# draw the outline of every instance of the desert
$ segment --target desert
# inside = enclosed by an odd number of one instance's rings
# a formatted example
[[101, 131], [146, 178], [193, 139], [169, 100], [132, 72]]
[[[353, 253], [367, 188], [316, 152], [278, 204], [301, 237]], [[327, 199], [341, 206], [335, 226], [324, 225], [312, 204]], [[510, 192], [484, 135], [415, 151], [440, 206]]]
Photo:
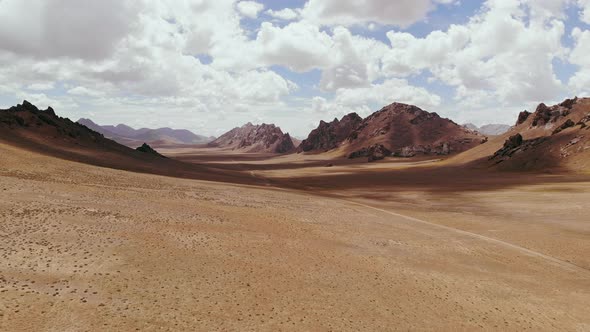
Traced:
[[190, 0], [176, 1], [154, 0], [0, 0], [0, 332], [113, 331], [569, 331], [590, 332], [590, 60], [590, 0], [395, 0]]
[[[239, 150], [181, 145], [158, 149], [166, 157], [132, 157], [133, 149], [111, 152], [129, 157], [103, 168], [101, 159], [88, 156], [94, 149], [90, 142], [82, 159], [61, 138], [47, 138], [55, 150], [38, 151], [26, 140], [39, 141], [36, 135], [50, 130], [4, 127], [2, 136], [25, 132], [18, 144], [5, 140], [1, 143], [2, 289], [2, 330], [413, 330], [417, 329], [578, 330], [589, 329], [590, 282], [587, 202], [590, 197], [590, 177], [583, 172], [517, 173], [466, 165], [461, 153], [449, 158], [393, 158], [371, 163], [323, 154], [283, 154], [245, 153]], [[161, 174], [153, 174], [152, 168], [138, 169], [137, 163], [155, 164]], [[182, 164], [187, 172], [165, 171], [175, 164]]]

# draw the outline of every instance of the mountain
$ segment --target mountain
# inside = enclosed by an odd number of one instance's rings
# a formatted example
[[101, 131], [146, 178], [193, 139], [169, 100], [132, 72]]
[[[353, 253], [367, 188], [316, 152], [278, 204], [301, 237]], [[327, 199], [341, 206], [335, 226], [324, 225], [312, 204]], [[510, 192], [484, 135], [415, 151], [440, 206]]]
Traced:
[[587, 171], [590, 160], [590, 98], [576, 98], [568, 99], [559, 104], [551, 106], [540, 104], [533, 113], [522, 111], [515, 127], [503, 137], [504, 143], [493, 155], [488, 158], [488, 162], [501, 169], [510, 170], [538, 170], [567, 169], [577, 171]]
[[517, 121], [510, 131], [504, 134], [490, 139], [488, 143], [474, 148], [449, 160], [449, 165], [456, 165], [465, 164], [480, 168], [493, 168], [506, 171], [532, 171], [557, 172], [566, 170], [573, 172], [587, 172], [590, 164], [590, 98], [575, 98], [550, 106], [540, 103], [534, 112], [525, 111], [520, 113]]
[[337, 148], [358, 126], [362, 122], [362, 118], [355, 113], [346, 114], [340, 121], [336, 118], [330, 123], [320, 121], [319, 127], [315, 129], [309, 134], [308, 138], [302, 141], [297, 150], [299, 152], [322, 152], [331, 150]]
[[190, 130], [181, 129], [162, 128], [156, 129], [151, 129], [147, 128], [135, 129], [124, 124], [120, 124], [115, 126], [109, 125], [102, 126], [95, 123], [92, 120], [81, 118], [77, 122], [86, 126], [122, 144], [130, 146], [134, 146], [143, 142], [166, 144], [204, 144], [210, 142], [212, 138], [194, 134]]
[[501, 135], [507, 132], [511, 129], [511, 126], [504, 124], [489, 124], [479, 127], [473, 124], [469, 123], [463, 126], [471, 130], [476, 131], [484, 135], [490, 136], [494, 136]]
[[352, 158], [368, 157], [369, 161], [378, 160], [391, 155], [403, 157], [411, 157], [421, 155], [447, 155], [464, 151], [485, 142], [487, 137], [463, 127], [447, 119], [442, 118], [435, 113], [426, 112], [415, 106], [399, 103], [394, 103], [363, 119], [354, 113], [344, 116], [341, 121], [335, 120], [330, 123], [322, 122], [300, 146], [299, 152], [333, 150], [337, 153]]
[[[41, 110], [27, 101], [7, 109], [0, 109], [0, 143], [57, 158], [104, 167], [119, 169], [129, 171], [214, 181], [249, 183], [258, 183], [252, 177], [230, 172], [207, 165], [181, 162], [172, 158], [164, 158], [147, 144], [143, 145], [138, 149], [128, 147], [106, 137], [101, 133], [94, 130], [89, 126], [74, 122], [67, 118], [59, 117], [51, 107], [45, 110]], [[64, 181], [67, 181], [67, 174], [64, 174]], [[93, 123], [85, 122], [91, 126]]]
[[293, 141], [288, 133], [283, 133], [281, 129], [273, 124], [254, 125], [248, 122], [246, 125], [232, 129], [209, 144], [210, 147], [216, 147], [236, 150], [240, 150], [244, 152], [269, 153], [286, 153], [293, 152], [295, 148]]
[[[5, 110], [0, 110], [0, 123], [2, 138], [28, 146], [40, 148], [46, 152], [54, 151], [60, 154], [75, 154], [87, 157], [94, 153], [110, 153], [123, 155], [143, 161], [152, 160], [152, 158], [107, 138], [102, 134], [85, 125], [73, 122], [69, 119], [57, 116], [51, 106], [46, 110], [39, 110], [36, 106], [25, 100], [23, 103]], [[97, 126], [88, 123], [92, 128]]]

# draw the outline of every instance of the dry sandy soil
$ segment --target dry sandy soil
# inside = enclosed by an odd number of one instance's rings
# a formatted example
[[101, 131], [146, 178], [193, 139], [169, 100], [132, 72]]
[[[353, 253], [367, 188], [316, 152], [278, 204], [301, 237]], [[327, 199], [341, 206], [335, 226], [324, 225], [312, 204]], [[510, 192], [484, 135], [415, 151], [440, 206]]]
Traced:
[[0, 331], [119, 331], [136, 330], [237, 331], [366, 331], [409, 330], [590, 331], [590, 224], [588, 216], [590, 182], [586, 176], [486, 174], [481, 171], [453, 171], [436, 162], [413, 163], [393, 161], [374, 164], [351, 164], [344, 160], [329, 168], [321, 157], [290, 156], [266, 160], [266, 156], [247, 156], [174, 149], [160, 151], [183, 160], [199, 160], [258, 181], [260, 186], [215, 183], [114, 170], [44, 156], [0, 143]]

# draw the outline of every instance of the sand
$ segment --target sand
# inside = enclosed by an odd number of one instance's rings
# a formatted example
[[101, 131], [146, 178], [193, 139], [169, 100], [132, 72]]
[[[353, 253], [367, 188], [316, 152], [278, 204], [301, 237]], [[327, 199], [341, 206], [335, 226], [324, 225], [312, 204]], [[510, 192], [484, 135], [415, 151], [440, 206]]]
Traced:
[[[162, 331], [405, 331], [409, 330], [590, 331], [590, 223], [587, 216], [590, 180], [554, 175], [487, 175], [464, 172], [462, 178], [432, 162], [413, 165], [394, 160], [376, 164], [337, 165], [328, 169], [320, 157], [282, 157], [272, 160], [238, 155], [206, 158], [211, 165], [258, 180], [258, 186], [200, 181], [102, 168], [45, 156], [0, 143], [0, 331]], [[185, 159], [191, 159], [190, 151], [183, 151]]]

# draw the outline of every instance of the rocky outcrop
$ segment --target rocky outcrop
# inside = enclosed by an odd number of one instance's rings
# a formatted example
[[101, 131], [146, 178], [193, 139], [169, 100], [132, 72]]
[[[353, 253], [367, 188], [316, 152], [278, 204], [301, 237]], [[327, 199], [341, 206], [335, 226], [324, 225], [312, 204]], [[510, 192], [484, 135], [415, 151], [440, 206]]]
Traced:
[[524, 140], [521, 134], [518, 133], [514, 135], [509, 137], [506, 141], [501, 149], [497, 151], [494, 155], [489, 158], [490, 160], [494, 160], [498, 163], [502, 162], [510, 158], [517, 153], [521, 153], [530, 149], [534, 148], [549, 139], [545, 137], [541, 137], [529, 140]]
[[41, 110], [36, 106], [25, 100], [23, 103], [12, 107], [6, 110], [0, 110], [0, 127], [5, 126], [11, 129], [24, 133], [35, 134], [31, 136], [43, 136], [49, 141], [53, 139], [57, 139], [61, 142], [67, 142], [79, 146], [98, 147], [102, 149], [107, 148], [121, 149], [126, 152], [132, 152], [132, 149], [124, 149], [118, 144], [106, 138], [101, 134], [84, 125], [70, 121], [70, 119], [57, 116], [53, 108], [49, 107], [45, 110]]
[[523, 123], [529, 118], [532, 113], [525, 110], [526, 111], [520, 112], [520, 113], [517, 120], [516, 125], [517, 126]]
[[567, 119], [564, 123], [555, 129], [552, 133], [552, 135], [553, 135], [557, 134], [566, 129], [571, 127], [575, 126], [575, 122], [573, 120], [569, 119]]
[[385, 149], [392, 152], [396, 156], [411, 157], [419, 155], [446, 155], [467, 150], [484, 142], [486, 137], [478, 133], [459, 125], [448, 119], [442, 118], [436, 113], [427, 112], [413, 105], [394, 103], [371, 115], [362, 121], [343, 143], [343, 147], [350, 151], [348, 155], [361, 152], [361, 157], [363, 151], [369, 151], [372, 147], [381, 145]]
[[392, 155], [392, 152], [386, 148], [381, 144], [375, 144], [374, 146], [362, 148], [363, 149], [359, 150], [351, 153], [347, 158], [352, 159], [363, 157], [367, 157], [368, 161], [371, 162], [381, 160], [387, 157]]
[[149, 154], [163, 158], [167, 158], [166, 157], [162, 155], [155, 150], [149, 145], [147, 143], [143, 143], [143, 145], [135, 149], [140, 152]]
[[329, 123], [321, 121], [318, 127], [309, 134], [308, 138], [301, 142], [298, 148], [297, 152], [322, 152], [334, 149], [338, 147], [356, 128], [362, 121], [361, 117], [355, 113], [350, 113], [342, 118], [341, 120], [335, 119]]
[[283, 133], [281, 129], [273, 124], [255, 125], [248, 123], [241, 127], [235, 128], [228, 132], [209, 144], [210, 147], [226, 148], [236, 150], [240, 150], [244, 152], [269, 153], [276, 153], [280, 154], [293, 152], [295, 149], [292, 139], [288, 133]]
[[568, 99], [561, 103], [560, 104], [549, 107], [543, 103], [539, 104], [534, 113], [533, 114], [533, 119], [530, 127], [537, 127], [546, 126], [557, 123], [561, 119], [567, 117], [570, 113], [574, 105], [578, 102], [578, 97], [573, 99]]
[[394, 152], [393, 156], [399, 157], [410, 158], [419, 155], [436, 155], [443, 156], [451, 154], [454, 151], [452, 151], [450, 143], [444, 142], [436, 146], [432, 146], [428, 145], [424, 146], [423, 145], [415, 146], [408, 146]]
[[589, 129], [590, 117], [590, 113], [588, 114], [587, 114], [575, 124], [578, 125], [582, 128], [584, 128]]

